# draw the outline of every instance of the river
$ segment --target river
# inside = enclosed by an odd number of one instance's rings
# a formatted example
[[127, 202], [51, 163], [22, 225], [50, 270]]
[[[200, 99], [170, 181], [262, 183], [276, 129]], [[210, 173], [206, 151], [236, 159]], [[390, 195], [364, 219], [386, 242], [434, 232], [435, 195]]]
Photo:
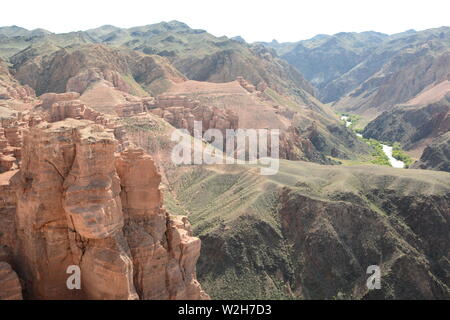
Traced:
[[346, 127], [350, 127], [352, 123], [353, 122], [349, 121], [349, 117], [347, 116], [343, 116], [342, 115], [341, 120], [344, 120], [346, 125]]
[[392, 156], [393, 152], [393, 147], [391, 146], [386, 145], [382, 144], [383, 151], [389, 159], [389, 161], [392, 167], [397, 168], [404, 168], [405, 166], [404, 162], [401, 161], [396, 159]]
[[[393, 147], [384, 144], [380, 144], [382, 145], [382, 149], [386, 156], [387, 156], [392, 167], [397, 168], [405, 168], [405, 164], [401, 161], [394, 158], [393, 155]], [[350, 121], [348, 116], [341, 116], [341, 120], [345, 121], [345, 124], [347, 128], [351, 126], [352, 122]], [[360, 133], [356, 133], [357, 136], [362, 138], [363, 137]]]

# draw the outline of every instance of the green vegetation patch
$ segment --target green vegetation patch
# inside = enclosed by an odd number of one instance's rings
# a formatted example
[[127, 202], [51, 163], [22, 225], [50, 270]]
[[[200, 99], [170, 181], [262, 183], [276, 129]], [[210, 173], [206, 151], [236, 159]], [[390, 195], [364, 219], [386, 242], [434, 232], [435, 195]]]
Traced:
[[383, 151], [383, 149], [382, 144], [378, 141], [374, 139], [364, 139], [365, 142], [370, 145], [373, 149], [374, 150], [372, 154], [373, 158], [373, 160], [371, 160], [371, 163], [379, 165], [391, 166], [389, 159]]
[[391, 146], [393, 147], [393, 151], [392, 156], [396, 159], [404, 162], [406, 168], [408, 168], [412, 165], [414, 161], [409, 155], [404, 152], [401, 146], [398, 142], [396, 142]]

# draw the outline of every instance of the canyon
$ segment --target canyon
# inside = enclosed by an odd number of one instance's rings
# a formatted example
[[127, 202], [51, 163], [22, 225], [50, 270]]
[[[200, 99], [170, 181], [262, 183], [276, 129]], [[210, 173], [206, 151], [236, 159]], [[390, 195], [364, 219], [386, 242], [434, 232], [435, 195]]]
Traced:
[[[0, 299], [165, 300], [245, 299], [449, 299], [450, 138], [449, 133], [449, 34], [448, 27], [390, 35], [373, 32], [322, 35], [296, 43], [247, 43], [241, 39], [218, 37], [175, 20], [133, 28], [106, 26], [84, 31], [57, 34], [38, 29], [30, 31], [19, 27], [0, 28]], [[194, 120], [202, 123], [202, 135], [209, 129], [279, 129], [279, 172], [270, 176], [261, 176], [259, 164], [207, 165], [177, 165], [170, 158], [176, 144], [171, 135], [185, 128], [185, 141], [211, 147], [213, 141], [195, 141]], [[368, 290], [366, 268], [371, 265], [380, 265], [383, 282], [382, 290]], [[408, 169], [391, 168], [399, 147], [413, 159]], [[81, 289], [68, 289], [67, 282], [72, 266], [80, 269]], [[378, 163], [380, 148], [387, 154], [386, 163]]]
[[[448, 118], [449, 67], [450, 29], [445, 27], [419, 31], [411, 30], [401, 33], [389, 35], [375, 32], [344, 32], [333, 35], [319, 35], [313, 38], [293, 43], [281, 43], [275, 42], [263, 44], [272, 48], [284, 59], [289, 62], [305, 75], [317, 88], [319, 98], [340, 112], [361, 116], [357, 129], [364, 129], [363, 136], [390, 143], [398, 142], [409, 155], [417, 161], [416, 167], [427, 169], [446, 168], [447, 165], [440, 166], [426, 165], [427, 161], [420, 161], [425, 149], [429, 146], [443, 145], [437, 141], [444, 141], [440, 137], [449, 131]], [[449, 163], [445, 153], [441, 153], [442, 161]]]

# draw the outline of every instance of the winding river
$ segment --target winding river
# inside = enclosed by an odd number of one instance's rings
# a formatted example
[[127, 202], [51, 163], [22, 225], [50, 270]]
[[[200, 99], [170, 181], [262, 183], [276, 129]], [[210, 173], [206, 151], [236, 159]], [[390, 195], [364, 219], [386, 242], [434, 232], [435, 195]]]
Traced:
[[397, 168], [404, 168], [405, 166], [404, 162], [401, 161], [396, 159], [392, 156], [393, 154], [393, 147], [391, 146], [386, 145], [382, 144], [383, 151], [386, 155], [387, 156], [392, 167]]
[[[393, 147], [384, 144], [380, 144], [382, 145], [382, 149], [386, 156], [387, 156], [392, 167], [397, 168], [405, 168], [405, 164], [401, 161], [394, 158], [393, 155]], [[345, 121], [345, 124], [347, 128], [351, 126], [352, 122], [351, 122], [349, 117], [347, 116], [341, 116], [341, 120]], [[360, 133], [356, 133], [357, 136], [362, 137], [363, 137]]]

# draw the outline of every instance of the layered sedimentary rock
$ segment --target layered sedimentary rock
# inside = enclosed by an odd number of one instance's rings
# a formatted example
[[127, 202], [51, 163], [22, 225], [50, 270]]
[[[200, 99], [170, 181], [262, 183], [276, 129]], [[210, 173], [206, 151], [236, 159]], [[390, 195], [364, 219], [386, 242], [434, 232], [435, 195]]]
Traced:
[[412, 168], [422, 169], [437, 170], [450, 172], [450, 131], [440, 136], [432, 141], [432, 143], [425, 148], [419, 161], [413, 164]]
[[12, 252], [12, 248], [16, 246], [15, 225], [15, 192], [10, 183], [11, 179], [17, 172], [17, 170], [12, 170], [4, 173], [0, 173], [0, 300], [22, 299], [22, 288], [16, 273], [14, 271], [11, 266], [13, 261]]
[[128, 102], [121, 104], [117, 105], [116, 108], [116, 112], [118, 116], [123, 117], [128, 117], [144, 112], [144, 105], [142, 101], [128, 101]]
[[36, 102], [36, 98], [34, 90], [30, 86], [26, 85], [21, 85], [18, 81], [14, 79], [4, 61], [0, 58], [0, 107], [5, 107], [9, 108], [13, 110], [23, 111], [32, 108]]
[[[151, 158], [141, 150], [129, 149], [120, 154], [115, 154], [118, 142], [114, 137], [113, 129], [106, 129], [101, 125], [85, 120], [68, 119], [52, 123], [41, 122], [24, 133], [23, 158], [21, 167], [7, 187], [14, 190], [13, 204], [16, 208], [15, 213], [13, 239], [6, 243], [0, 237], [0, 245], [7, 245], [13, 253], [14, 268], [22, 279], [26, 298], [43, 299], [198, 299], [209, 298], [202, 290], [195, 277], [195, 266], [200, 250], [200, 240], [191, 236], [188, 221], [171, 218], [163, 208], [159, 189], [160, 177]], [[67, 285], [68, 277], [67, 269], [71, 266], [79, 266], [81, 273], [81, 289], [70, 290]]]
[[15, 214], [16, 202], [15, 191], [11, 183], [12, 178], [17, 174], [18, 170], [12, 170], [7, 172], [0, 174], [0, 261], [5, 261], [11, 264], [12, 262], [12, 249], [16, 247], [17, 241], [15, 226]]
[[279, 148], [280, 150], [280, 157], [284, 159], [297, 160], [309, 160], [325, 164], [335, 163], [321, 153], [320, 153], [312, 142], [318, 133], [317, 128], [314, 123], [306, 129], [303, 135], [297, 128], [292, 126], [280, 134]]
[[80, 97], [80, 94], [76, 92], [67, 92], [65, 93], [47, 93], [40, 96], [40, 100], [42, 101], [41, 106], [46, 109], [51, 108], [52, 105], [57, 102], [69, 101], [77, 99]]
[[14, 164], [15, 158], [9, 155], [5, 154], [5, 152], [8, 152], [8, 141], [5, 136], [3, 127], [0, 127], [0, 173], [10, 170]]
[[132, 89], [130, 87], [123, 79], [121, 75], [117, 72], [109, 69], [93, 68], [88, 68], [77, 75], [69, 79], [66, 86], [66, 91], [70, 92], [74, 92], [83, 93], [91, 84], [95, 82], [104, 80], [108, 82], [115, 88], [121, 91], [130, 93]]
[[[76, 92], [68, 92], [59, 94], [51, 93], [45, 94], [40, 97], [42, 103], [34, 109], [32, 113], [27, 118], [28, 124], [31, 128], [44, 120], [48, 122], [55, 122], [70, 118], [82, 120], [89, 120], [114, 130], [114, 136], [119, 142], [116, 151], [122, 151], [130, 145], [126, 138], [121, 125], [116, 122], [116, 117], [104, 114], [86, 105], [80, 98], [80, 94]], [[132, 106], [128, 108], [127, 104], [116, 106], [117, 113], [124, 117], [128, 117], [142, 112], [144, 104], [152, 102], [152, 98], [144, 98], [146, 99], [135, 98], [130, 96], [130, 100], [135, 102], [129, 104]]]
[[[238, 129], [278, 129], [280, 133], [280, 157], [292, 160], [304, 160], [328, 164], [332, 162], [327, 156], [346, 158], [353, 158], [359, 153], [364, 153], [368, 150], [368, 146], [357, 139], [355, 135], [350, 132], [337, 121], [336, 116], [321, 108], [315, 108], [313, 112], [309, 106], [298, 105], [285, 96], [277, 94], [272, 87], [268, 90], [262, 82], [258, 87], [261, 91], [250, 92], [245, 88], [247, 81], [241, 77], [237, 80], [227, 83], [213, 83], [194, 81], [187, 81], [173, 85], [165, 95], [157, 98], [156, 105], [166, 101], [162, 106], [169, 107], [184, 105], [188, 110], [195, 103], [200, 106], [207, 106], [211, 108], [216, 108], [225, 113], [230, 112], [238, 119]], [[170, 123], [177, 127], [183, 127], [175, 121]], [[202, 126], [205, 130], [205, 122]]]
[[236, 78], [236, 82], [237, 80], [241, 86], [249, 92], [251, 93], [255, 92], [256, 88], [256, 87], [244, 79], [244, 78], [240, 76]]
[[162, 195], [159, 189], [161, 178], [151, 157], [145, 154], [142, 149], [130, 149], [123, 152], [116, 159], [117, 171], [121, 180], [122, 188], [121, 196], [125, 221], [124, 231], [130, 247], [135, 270], [135, 283], [137, 291], [143, 299], [188, 299], [207, 298], [195, 277], [195, 267], [200, 251], [200, 240], [192, 236], [189, 223], [185, 217], [168, 217], [166, 211], [161, 207]]
[[0, 262], [0, 300], [22, 300], [22, 290], [19, 279], [17, 275], [8, 263], [4, 262]]
[[45, 49], [32, 45], [20, 52], [10, 59], [16, 70], [15, 77], [21, 82], [34, 88], [38, 95], [48, 92], [54, 92], [61, 93], [67, 91], [75, 91], [82, 94], [96, 84], [102, 82], [121, 92], [136, 94], [143, 92], [142, 86], [150, 92], [159, 91], [173, 81], [180, 81], [185, 78], [164, 58], [160, 56], [151, 56], [143, 54], [124, 48], [115, 48], [100, 44], [72, 43], [73, 45], [50, 46], [46, 43]]
[[21, 157], [22, 136], [21, 131], [26, 125], [26, 123], [17, 119], [19, 118], [10, 118], [4, 119], [0, 121], [0, 173], [11, 170], [16, 169], [18, 167]]
[[172, 96], [159, 96], [153, 106], [150, 107], [149, 111], [154, 114], [160, 116], [175, 127], [186, 129], [192, 134], [194, 130], [194, 121], [202, 121], [202, 133], [209, 129], [218, 129], [225, 132], [226, 129], [238, 129], [239, 118], [236, 113], [230, 110], [213, 107], [202, 104], [198, 101], [185, 96]]
[[86, 106], [83, 102], [79, 100], [80, 94], [75, 92], [61, 93], [63, 94], [50, 93], [42, 95], [40, 98], [42, 102], [38, 107], [37, 112], [42, 118], [48, 122], [54, 122], [61, 121], [67, 118], [90, 120], [103, 125], [107, 125], [108, 120], [103, 114], [92, 109]]

